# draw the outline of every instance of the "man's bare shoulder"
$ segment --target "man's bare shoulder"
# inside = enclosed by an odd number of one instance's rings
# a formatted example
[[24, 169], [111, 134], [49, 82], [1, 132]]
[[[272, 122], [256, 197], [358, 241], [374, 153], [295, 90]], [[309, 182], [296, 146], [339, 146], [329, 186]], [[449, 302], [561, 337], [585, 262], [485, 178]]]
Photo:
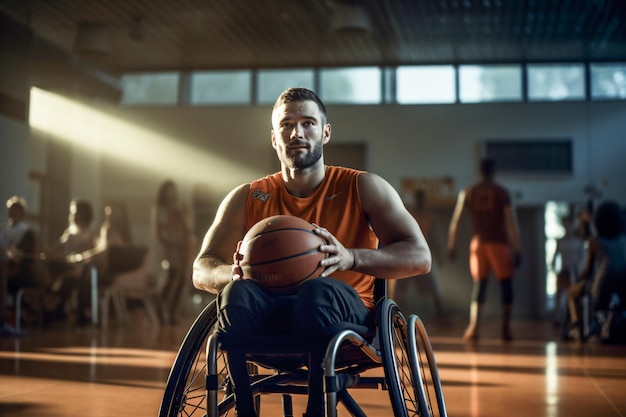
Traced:
[[222, 201], [218, 210], [218, 217], [229, 216], [242, 216], [245, 211], [246, 204], [250, 188], [250, 183], [246, 183], [238, 186], [231, 190]]
[[366, 189], [371, 188], [375, 190], [381, 187], [385, 188], [392, 186], [384, 178], [376, 174], [369, 172], [365, 171], [361, 171], [358, 175], [358, 183], [360, 189]]
[[250, 191], [251, 183], [245, 183], [238, 186], [231, 190], [225, 198], [224, 201], [229, 201], [234, 200], [239, 201], [242, 199], [246, 199]]

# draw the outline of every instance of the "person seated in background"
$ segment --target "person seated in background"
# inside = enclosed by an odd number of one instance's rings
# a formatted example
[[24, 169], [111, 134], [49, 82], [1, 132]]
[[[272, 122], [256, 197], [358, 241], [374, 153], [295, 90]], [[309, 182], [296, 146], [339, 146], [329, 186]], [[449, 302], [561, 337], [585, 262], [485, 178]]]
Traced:
[[68, 257], [70, 261], [79, 262], [89, 260], [95, 263], [101, 269], [105, 271], [108, 267], [107, 250], [113, 246], [131, 246], [133, 242], [130, 229], [130, 225], [126, 208], [124, 204], [120, 202], [109, 202], [104, 207], [104, 219], [95, 242], [95, 245], [81, 252], [75, 253]]
[[[138, 266], [137, 262], [132, 262], [132, 265], [126, 265], [126, 260], [117, 256], [112, 256], [112, 252], [124, 254], [124, 248], [129, 248], [133, 245], [129, 221], [125, 205], [120, 202], [109, 202], [104, 207], [104, 217], [95, 246], [84, 251], [68, 255], [68, 261], [77, 264], [87, 266], [95, 266], [98, 274], [98, 287], [105, 287], [111, 284], [113, 275]], [[87, 323], [91, 314], [89, 310], [90, 301], [91, 281], [85, 271], [78, 288], [78, 324]], [[115, 249], [122, 249], [116, 252]]]
[[[142, 250], [136, 251], [133, 242], [126, 206], [121, 202], [108, 202], [104, 207], [104, 217], [96, 243], [94, 247], [83, 252], [75, 254], [69, 256], [70, 261], [95, 266], [98, 274], [98, 288], [110, 287], [116, 274], [129, 271], [139, 267], [144, 259], [146, 253]], [[90, 307], [90, 299], [92, 280], [84, 279], [79, 282], [78, 289], [78, 299], [79, 317], [87, 317], [91, 314]]]
[[96, 243], [97, 236], [92, 225], [94, 215], [92, 205], [86, 200], [79, 198], [75, 198], [70, 202], [68, 220], [68, 226], [56, 242], [45, 251], [47, 259], [62, 260], [67, 260], [72, 255], [84, 252], [94, 247]]
[[97, 235], [93, 228], [93, 219], [94, 215], [92, 206], [90, 202], [81, 198], [73, 198], [69, 205], [68, 226], [56, 242], [46, 249], [43, 255], [48, 265], [48, 269], [54, 278], [51, 289], [55, 297], [48, 307], [48, 318], [52, 320], [66, 317], [71, 306], [71, 301], [79, 282], [82, 278], [84, 266], [78, 259], [78, 255], [93, 248], [97, 241]]
[[568, 303], [571, 320], [571, 330], [570, 335], [578, 335], [581, 339], [585, 336], [580, 325], [582, 310], [581, 301], [584, 295], [589, 294], [590, 298], [590, 308], [592, 312], [599, 310], [607, 310], [614, 307], [616, 301], [623, 310], [626, 300], [626, 236], [623, 232], [623, 214], [619, 205], [611, 200], [601, 204], [596, 210], [593, 218], [594, 234], [589, 240], [585, 265], [581, 274], [581, 280], [572, 286], [568, 292]]
[[178, 320], [180, 303], [185, 289], [186, 278], [191, 261], [190, 254], [191, 248], [195, 245], [192, 232], [188, 210], [179, 197], [177, 185], [171, 180], [167, 180], [159, 186], [156, 205], [153, 215], [154, 219], [154, 231], [162, 251], [163, 262], [167, 267], [167, 279], [161, 293], [161, 302], [164, 308], [159, 319], [165, 324], [177, 324]]
[[[3, 284], [2, 292], [6, 289], [9, 296], [15, 297], [20, 289], [26, 287], [46, 287], [49, 283], [49, 277], [41, 267], [37, 254], [36, 233], [26, 221], [27, 206], [24, 197], [14, 196], [7, 200], [8, 224], [0, 229], [0, 258], [2, 262], [3, 274], [6, 281], [6, 288]], [[6, 302], [7, 294], [1, 294], [2, 300], [0, 325], [3, 333], [8, 327], [4, 319], [6, 312]]]
[[563, 236], [556, 240], [556, 248], [550, 264], [556, 275], [556, 286], [554, 316], [554, 326], [560, 326], [563, 322], [563, 306], [562, 302], [565, 298], [568, 290], [572, 284], [578, 281], [582, 261], [584, 257], [585, 245], [585, 241], [575, 228], [568, 217], [562, 217], [561, 221], [564, 231]]

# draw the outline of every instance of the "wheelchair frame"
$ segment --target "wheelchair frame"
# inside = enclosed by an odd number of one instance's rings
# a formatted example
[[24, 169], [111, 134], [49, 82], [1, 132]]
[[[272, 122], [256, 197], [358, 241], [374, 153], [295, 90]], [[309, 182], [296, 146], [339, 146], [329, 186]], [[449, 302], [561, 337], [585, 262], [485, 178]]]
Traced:
[[[326, 417], [337, 417], [337, 406], [340, 402], [352, 416], [365, 417], [365, 413], [346, 389], [339, 387], [337, 376], [341, 373], [357, 375], [369, 369], [383, 367], [384, 376], [359, 377], [354, 389], [363, 388], [388, 390], [394, 416], [448, 417], [433, 350], [425, 328], [420, 318], [414, 314], [410, 315], [408, 322], [394, 301], [383, 296], [377, 304], [376, 321], [376, 333], [373, 339], [359, 331], [348, 328], [334, 335], [327, 346], [324, 362], [324, 384]], [[226, 356], [213, 332], [213, 328], [217, 320], [217, 304], [213, 300], [198, 316], [185, 336], [169, 374], [159, 412], [159, 417], [197, 416], [219, 417], [224, 416], [236, 406], [226, 366]], [[292, 395], [304, 395], [308, 393], [307, 381], [308, 373], [303, 368], [289, 369], [279, 369], [263, 363], [259, 356], [268, 353], [267, 349], [247, 349], [252, 388], [259, 416], [261, 407], [260, 398], [262, 394], [281, 394], [283, 399], [283, 417], [293, 417]], [[271, 349], [272, 354], [287, 357], [307, 354], [306, 349]], [[258, 367], [273, 369], [273, 374], [258, 374]], [[345, 354], [359, 359], [355, 362], [346, 361]]]

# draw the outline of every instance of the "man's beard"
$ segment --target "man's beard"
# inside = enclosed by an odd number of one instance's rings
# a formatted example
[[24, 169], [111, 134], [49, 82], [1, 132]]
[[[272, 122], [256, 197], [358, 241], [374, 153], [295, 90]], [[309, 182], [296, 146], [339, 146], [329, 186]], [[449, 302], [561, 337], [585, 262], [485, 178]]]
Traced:
[[321, 159], [323, 151], [323, 146], [321, 141], [316, 143], [307, 154], [303, 156], [299, 155], [291, 156], [287, 155], [286, 158], [289, 161], [288, 166], [295, 169], [302, 170], [310, 167], [314, 165]]

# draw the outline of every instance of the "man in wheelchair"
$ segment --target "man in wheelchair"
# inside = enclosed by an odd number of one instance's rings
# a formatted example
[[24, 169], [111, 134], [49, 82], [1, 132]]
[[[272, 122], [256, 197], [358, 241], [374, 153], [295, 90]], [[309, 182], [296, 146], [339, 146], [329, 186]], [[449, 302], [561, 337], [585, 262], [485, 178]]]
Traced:
[[[323, 148], [331, 139], [331, 129], [324, 104], [313, 91], [303, 88], [290, 88], [279, 96], [273, 108], [271, 142], [280, 162], [280, 172], [240, 186], [231, 191], [221, 203], [214, 222], [205, 235], [200, 252], [194, 262], [193, 281], [197, 288], [218, 294], [217, 334], [226, 339], [235, 340], [257, 336], [269, 336], [290, 334], [325, 335], [332, 325], [344, 322], [367, 326], [375, 306], [373, 292], [375, 277], [390, 279], [404, 278], [429, 273], [432, 255], [418, 224], [407, 210], [395, 189], [381, 177], [367, 172], [324, 164]], [[329, 256], [320, 262], [325, 269], [320, 277], [305, 282], [294, 295], [277, 296], [251, 280], [241, 279], [241, 273], [233, 262], [233, 253], [249, 228], [262, 219], [279, 214], [298, 216], [316, 225], [315, 232], [329, 243], [319, 248]], [[226, 350], [230, 375], [233, 382], [238, 416], [256, 416], [246, 365], [246, 354]], [[323, 349], [312, 347], [309, 366], [309, 394], [305, 416], [322, 416], [324, 412], [323, 387]]]

